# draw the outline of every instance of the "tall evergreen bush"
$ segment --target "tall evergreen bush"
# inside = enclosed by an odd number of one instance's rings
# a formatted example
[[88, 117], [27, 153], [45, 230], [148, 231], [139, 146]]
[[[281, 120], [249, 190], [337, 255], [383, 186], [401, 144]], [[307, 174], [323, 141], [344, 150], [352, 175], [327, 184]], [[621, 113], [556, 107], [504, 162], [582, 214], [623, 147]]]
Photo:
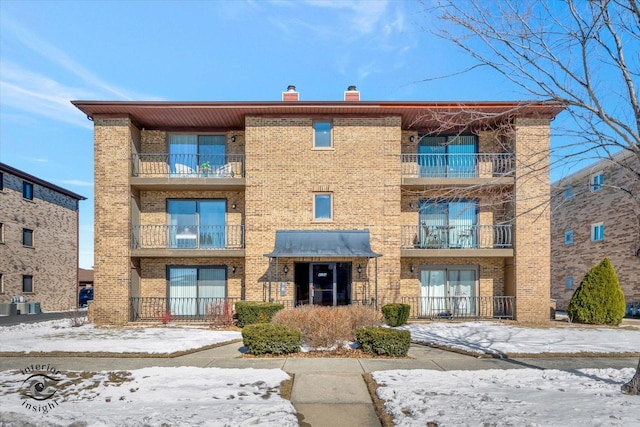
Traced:
[[602, 262], [592, 268], [584, 277], [571, 299], [567, 313], [572, 322], [591, 324], [620, 325], [625, 312], [625, 298], [614, 269], [609, 259], [605, 258]]

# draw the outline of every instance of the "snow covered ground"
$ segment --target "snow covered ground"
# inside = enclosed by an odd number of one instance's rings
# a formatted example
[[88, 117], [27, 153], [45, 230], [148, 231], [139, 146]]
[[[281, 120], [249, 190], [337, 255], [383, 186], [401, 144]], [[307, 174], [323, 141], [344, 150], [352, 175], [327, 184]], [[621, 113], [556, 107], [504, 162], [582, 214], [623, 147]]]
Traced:
[[[158, 367], [120, 372], [114, 365], [114, 371], [92, 373], [68, 371], [60, 373], [61, 383], [49, 382], [57, 393], [53, 398], [41, 401], [22, 398], [22, 393], [33, 393], [33, 379], [26, 381], [29, 373], [14, 371], [0, 372], [0, 426], [23, 426], [26, 421], [36, 425], [68, 425], [75, 421], [86, 421], [88, 426], [190, 426], [194, 425], [229, 426], [259, 425], [274, 426], [298, 425], [293, 406], [279, 396], [279, 383], [289, 376], [279, 369], [234, 369], [178, 367]], [[441, 426], [615, 426], [640, 425], [640, 397], [621, 395], [620, 386], [633, 376], [633, 369], [585, 369], [566, 371], [526, 369], [464, 371], [400, 370], [374, 372], [374, 377], [381, 386], [378, 392], [398, 426], [424, 426], [430, 420]], [[550, 328], [524, 328], [508, 323], [479, 322], [457, 323], [439, 323], [406, 325], [414, 340], [436, 345], [451, 346], [468, 352], [498, 354], [581, 353], [599, 353], [640, 352], [640, 328], [587, 328], [561, 324]], [[27, 325], [0, 327], [0, 351], [48, 352], [97, 351], [163, 353], [195, 348], [239, 338], [239, 333], [184, 327], [102, 329], [88, 325], [77, 328], [70, 327], [67, 319]], [[57, 405], [47, 407], [54, 399]]]
[[640, 328], [636, 326], [609, 328], [594, 328], [560, 323], [548, 328], [526, 328], [507, 323], [477, 322], [455, 323], [436, 322], [425, 324], [411, 324], [399, 328], [410, 330], [412, 341], [458, 349], [471, 353], [498, 355], [538, 354], [547, 353], [562, 354], [585, 353], [640, 353]]
[[97, 328], [89, 324], [78, 327], [72, 327], [70, 319], [63, 319], [37, 323], [0, 327], [0, 352], [50, 352], [54, 351], [67, 352], [156, 353], [170, 353], [194, 349], [229, 341], [241, 339], [241, 333], [233, 331], [214, 331], [206, 328], [184, 327], [126, 327], [114, 329], [104, 328]]
[[[89, 426], [249, 426], [298, 426], [296, 412], [291, 403], [279, 396], [279, 384], [290, 377], [280, 369], [232, 369], [181, 367], [166, 368], [153, 367], [125, 372], [104, 372], [94, 373], [67, 371], [50, 377], [62, 380], [57, 382], [44, 379], [55, 392], [51, 398], [40, 401], [22, 398], [25, 388], [23, 383], [29, 376], [19, 372], [0, 372], [0, 426], [46, 425], [55, 426], [83, 425], [84, 421]], [[43, 381], [42, 377], [33, 380]]]
[[640, 396], [628, 396], [620, 393], [620, 386], [633, 376], [634, 369], [582, 369], [570, 371], [525, 369], [511, 370], [459, 371], [444, 372], [421, 370], [374, 371], [373, 377], [380, 386], [377, 395], [386, 402], [386, 411], [393, 415], [395, 424], [403, 427], [416, 426], [424, 427], [429, 421], [437, 423], [438, 427], [457, 426], [640, 426]]

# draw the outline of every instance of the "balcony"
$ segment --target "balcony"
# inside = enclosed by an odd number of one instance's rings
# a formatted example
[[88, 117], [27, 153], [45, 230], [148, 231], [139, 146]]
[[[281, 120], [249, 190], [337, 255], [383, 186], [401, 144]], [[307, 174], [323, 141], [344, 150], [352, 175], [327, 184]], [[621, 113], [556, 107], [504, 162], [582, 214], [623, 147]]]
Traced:
[[197, 154], [138, 153], [134, 153], [131, 158], [131, 167], [132, 175], [130, 179], [131, 186], [143, 190], [169, 190], [178, 187], [182, 190], [203, 190], [207, 189], [230, 190], [243, 190], [245, 185], [244, 172], [244, 154], [201, 155]]
[[[217, 297], [173, 297], [169, 298], [161, 297], [130, 297], [130, 311], [131, 321], [161, 322], [169, 316], [173, 319], [182, 322], [207, 322], [211, 324], [215, 324], [219, 322], [231, 321], [233, 315], [235, 303], [240, 300], [239, 298]], [[229, 326], [225, 324], [223, 326]]]
[[402, 185], [406, 187], [445, 186], [496, 185], [513, 185], [514, 157], [512, 153], [480, 153], [476, 154], [401, 154], [401, 167]]
[[502, 319], [514, 319], [514, 313], [515, 297], [511, 296], [455, 296], [451, 297], [403, 297], [402, 302], [410, 306], [410, 318], [443, 319], [493, 319], [497, 318]]
[[453, 257], [513, 257], [513, 243], [512, 228], [511, 224], [495, 225], [423, 225], [403, 225], [401, 231], [401, 255], [405, 257]]
[[141, 257], [223, 257], [244, 257], [244, 225], [211, 226], [203, 225], [184, 226], [168, 225], [132, 225], [131, 232], [131, 242], [132, 256]]

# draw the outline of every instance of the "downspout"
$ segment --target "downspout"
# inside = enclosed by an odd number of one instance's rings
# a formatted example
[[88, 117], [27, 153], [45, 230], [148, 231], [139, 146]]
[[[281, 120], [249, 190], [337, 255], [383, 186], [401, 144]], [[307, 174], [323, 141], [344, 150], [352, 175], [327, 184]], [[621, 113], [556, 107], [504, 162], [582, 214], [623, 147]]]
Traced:
[[[272, 259], [273, 258], [269, 257], [268, 274], [268, 282], [269, 296], [270, 298], [271, 286], [271, 263]], [[264, 286], [263, 289], [263, 302], [265, 298], [264, 297]]]
[[377, 256], [375, 259], [375, 305], [376, 311], [378, 308], [378, 260]]

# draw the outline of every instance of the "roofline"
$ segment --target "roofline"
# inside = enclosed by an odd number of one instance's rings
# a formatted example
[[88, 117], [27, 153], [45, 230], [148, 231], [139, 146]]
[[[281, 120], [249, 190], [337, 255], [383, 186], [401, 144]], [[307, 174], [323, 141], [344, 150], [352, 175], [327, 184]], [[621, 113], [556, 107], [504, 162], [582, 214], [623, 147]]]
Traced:
[[562, 187], [591, 175], [594, 171], [598, 171], [606, 167], [626, 159], [634, 154], [632, 152], [626, 149], [622, 149], [609, 157], [600, 159], [574, 172], [567, 176], [557, 180], [551, 183], [551, 186], [555, 186]]
[[42, 186], [68, 196], [77, 200], [86, 200], [87, 198], [44, 180], [22, 171], [0, 162], [0, 171], [9, 173], [23, 179]]

